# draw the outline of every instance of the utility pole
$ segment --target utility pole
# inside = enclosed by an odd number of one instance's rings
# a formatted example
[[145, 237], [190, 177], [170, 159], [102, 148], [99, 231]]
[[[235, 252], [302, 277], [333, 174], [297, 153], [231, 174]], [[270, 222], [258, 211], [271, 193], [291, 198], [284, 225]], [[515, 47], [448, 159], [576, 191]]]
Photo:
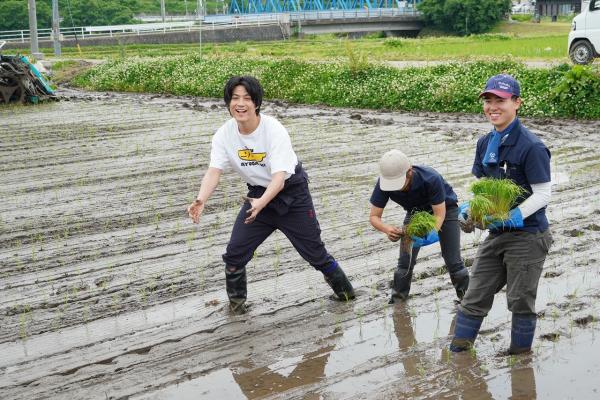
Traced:
[[197, 16], [199, 23], [199, 46], [200, 58], [202, 55], [202, 23], [203, 11], [202, 9], [203, 5], [202, 0], [197, 0]]
[[52, 27], [54, 47], [54, 55], [59, 58], [61, 55], [60, 32], [59, 17], [58, 0], [52, 0]]
[[165, 0], [160, 0], [161, 10], [161, 15], [163, 24], [164, 23], [166, 22], [166, 15], [165, 4]]
[[31, 52], [32, 56], [39, 60], [43, 58], [43, 54], [39, 52], [38, 42], [37, 21], [36, 8], [36, 4], [35, 0], [28, 0], [29, 18], [30, 38]]

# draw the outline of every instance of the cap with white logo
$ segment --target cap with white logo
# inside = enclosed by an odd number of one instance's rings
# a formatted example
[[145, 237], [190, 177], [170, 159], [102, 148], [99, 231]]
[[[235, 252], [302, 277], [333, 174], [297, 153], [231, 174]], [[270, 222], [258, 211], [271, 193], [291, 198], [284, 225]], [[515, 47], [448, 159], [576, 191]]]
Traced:
[[479, 98], [488, 93], [490, 93], [502, 98], [510, 98], [514, 96], [520, 97], [520, 87], [519, 83], [515, 78], [510, 75], [506, 74], [501, 74], [491, 77], [487, 82], [484, 91], [480, 92]]

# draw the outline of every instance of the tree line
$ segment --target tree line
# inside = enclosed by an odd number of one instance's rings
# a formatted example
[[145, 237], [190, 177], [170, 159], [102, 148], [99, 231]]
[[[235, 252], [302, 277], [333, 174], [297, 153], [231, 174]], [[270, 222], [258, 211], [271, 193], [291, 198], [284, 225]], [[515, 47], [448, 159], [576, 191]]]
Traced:
[[[160, 0], [59, 0], [59, 9], [61, 17], [61, 26], [89, 26], [112, 25], [136, 23], [135, 15], [143, 14], [160, 15]], [[29, 29], [28, 10], [28, 0], [0, 0], [0, 30], [24, 30]], [[168, 15], [185, 15], [186, 11], [190, 14], [196, 14], [197, 0], [165, 0], [165, 7]], [[52, 0], [36, 0], [36, 11], [38, 28], [50, 28], [52, 21]], [[214, 10], [217, 5], [216, 1], [205, 2], [208, 11]], [[218, 4], [222, 8], [223, 0]]]
[[[509, 13], [511, 6], [511, 0], [423, 0], [419, 5], [419, 9], [423, 14], [426, 26], [434, 27], [451, 33], [463, 35], [486, 32]], [[135, 15], [144, 14], [160, 15], [160, 0], [59, 0], [59, 8], [62, 19], [61, 26], [89, 26], [127, 24], [136, 22]], [[1, 0], [0, 5], [0, 30], [21, 30], [28, 29], [28, 0]], [[168, 15], [182, 15], [186, 13], [195, 14], [197, 0], [165, 0], [165, 7]], [[38, 28], [50, 28], [52, 19], [51, 0], [36, 0]], [[205, 1], [208, 13], [214, 13], [218, 7], [220, 13], [227, 0], [213, 0], [209, 2]]]
[[423, 15], [425, 20], [425, 24], [445, 31], [451, 33], [463, 35], [476, 34], [487, 32], [510, 12], [512, 4], [512, 0], [424, 0], [417, 6]]

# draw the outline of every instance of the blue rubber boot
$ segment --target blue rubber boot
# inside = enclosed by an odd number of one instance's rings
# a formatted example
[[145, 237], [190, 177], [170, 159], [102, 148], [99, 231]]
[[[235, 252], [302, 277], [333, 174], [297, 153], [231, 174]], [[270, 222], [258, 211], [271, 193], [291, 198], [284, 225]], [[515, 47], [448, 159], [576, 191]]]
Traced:
[[459, 352], [471, 349], [480, 329], [484, 317], [474, 317], [466, 315], [459, 310], [456, 315], [455, 329], [453, 338], [449, 348], [453, 352]]
[[511, 339], [511, 343], [509, 351], [509, 354], [519, 354], [531, 351], [531, 348], [535, 332], [537, 315], [533, 314], [513, 314], [512, 318]]

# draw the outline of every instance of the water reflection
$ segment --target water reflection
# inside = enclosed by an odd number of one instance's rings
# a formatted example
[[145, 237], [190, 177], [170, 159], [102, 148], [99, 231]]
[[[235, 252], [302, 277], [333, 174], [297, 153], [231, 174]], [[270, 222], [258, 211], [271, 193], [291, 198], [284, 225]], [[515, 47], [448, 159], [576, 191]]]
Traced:
[[[508, 385], [504, 384], [500, 394], [497, 390], [491, 391], [486, 378], [488, 374], [486, 365], [482, 361], [478, 359], [475, 353], [467, 352], [458, 354], [450, 352], [448, 348], [444, 348], [442, 352], [442, 358], [450, 361], [450, 367], [454, 372], [457, 384], [454, 388], [451, 398], [462, 399], [468, 399], [472, 398], [481, 399], [499, 399], [522, 400], [535, 400], [537, 397], [536, 393], [535, 376], [534, 370], [528, 365], [533, 361], [526, 356], [519, 356], [506, 359], [510, 363], [514, 362], [525, 365], [521, 367], [517, 366], [510, 367], [510, 393]], [[450, 338], [454, 331], [455, 319], [453, 319], [450, 329], [449, 334]]]
[[[321, 380], [325, 375], [325, 367], [335, 344], [320, 348], [314, 352], [308, 353], [296, 358], [285, 359], [278, 363], [254, 369], [252, 363], [249, 361], [249, 369], [241, 367], [246, 372], [237, 372], [236, 368], [232, 369], [234, 379], [248, 399], [260, 398], [274, 393], [283, 392], [298, 387], [315, 383]], [[329, 338], [332, 338], [340, 335], [336, 335]]]
[[[385, 393], [384, 398], [431, 398], [431, 393], [443, 399], [509, 399], [513, 400], [536, 399], [535, 373], [530, 366], [533, 361], [528, 358], [507, 359], [507, 363], [516, 362], [510, 369], [498, 368], [469, 352], [454, 354], [447, 349], [447, 340], [438, 340], [433, 331], [442, 327], [451, 337], [455, 321], [450, 319], [451, 313], [424, 313], [412, 316], [404, 303], [384, 311], [384, 317], [350, 327], [323, 339], [324, 346], [315, 351], [280, 359], [267, 365], [256, 359], [249, 359], [203, 376], [165, 388], [142, 398], [163, 399], [263, 398], [278, 394], [282, 396], [299, 394], [306, 399], [372, 397], [378, 393]], [[421, 331], [431, 331], [427, 335]], [[391, 317], [393, 328], [389, 322]]]
[[[405, 372], [407, 376], [418, 376], [419, 372], [419, 368], [422, 368], [423, 361], [421, 359], [418, 352], [412, 349], [417, 343], [410, 314], [404, 304], [401, 304], [395, 308], [393, 315], [394, 331], [398, 341], [398, 346]], [[403, 355], [408, 354], [407, 357]]]
[[[484, 376], [486, 368], [482, 366], [474, 353], [467, 352], [460, 354], [454, 354], [445, 346], [442, 351], [442, 359], [449, 360], [449, 367], [453, 374], [456, 383], [454, 396], [449, 398], [480, 399], [485, 400], [494, 398], [490, 392]], [[448, 336], [452, 336], [455, 328], [456, 318], [455, 314], [449, 329]]]
[[508, 398], [511, 400], [533, 400], [537, 399], [535, 379], [535, 373], [532, 367], [528, 366], [523, 368], [511, 368], [511, 389], [512, 395]]

